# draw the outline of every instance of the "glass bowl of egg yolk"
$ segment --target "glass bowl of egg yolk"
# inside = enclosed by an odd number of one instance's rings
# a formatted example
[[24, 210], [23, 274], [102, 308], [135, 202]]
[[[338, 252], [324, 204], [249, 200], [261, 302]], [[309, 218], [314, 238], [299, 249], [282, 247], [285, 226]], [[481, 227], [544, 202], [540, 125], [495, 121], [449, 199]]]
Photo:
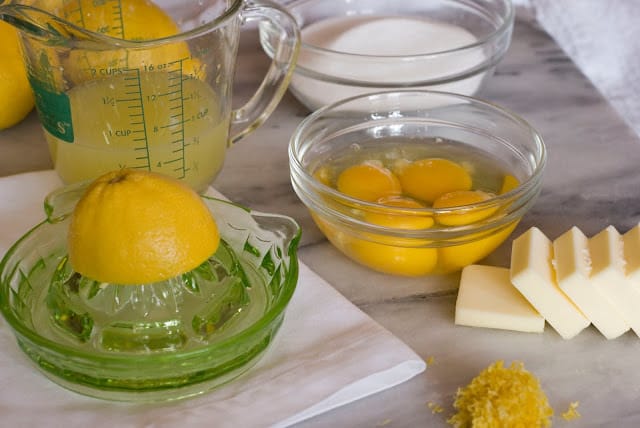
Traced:
[[352, 260], [378, 271], [394, 275], [417, 276], [455, 272], [486, 257], [506, 240], [535, 201], [540, 191], [546, 159], [546, 150], [540, 134], [520, 117], [496, 105], [474, 98], [445, 92], [408, 90], [372, 93], [347, 99], [319, 109], [301, 122], [291, 138], [289, 149], [291, 180], [295, 192], [308, 209], [316, 225], [333, 245]]

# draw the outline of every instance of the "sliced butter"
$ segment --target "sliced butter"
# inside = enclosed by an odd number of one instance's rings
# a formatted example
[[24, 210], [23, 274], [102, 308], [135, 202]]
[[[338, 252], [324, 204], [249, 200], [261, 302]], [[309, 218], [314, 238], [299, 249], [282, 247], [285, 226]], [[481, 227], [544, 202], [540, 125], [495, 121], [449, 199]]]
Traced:
[[588, 326], [590, 322], [558, 286], [552, 264], [553, 256], [553, 249], [551, 241], [536, 227], [532, 227], [513, 241], [512, 248], [510, 276], [512, 283], [531, 304], [564, 339], [570, 339]]
[[625, 263], [625, 273], [626, 277], [636, 289], [640, 290], [640, 225], [637, 225], [624, 234], [622, 238], [623, 240], [623, 248]]
[[636, 334], [640, 334], [640, 293], [625, 274], [625, 262], [623, 244], [623, 239], [613, 226], [609, 226], [589, 240], [589, 249], [591, 254], [592, 266], [591, 279], [594, 284], [606, 297], [611, 303], [615, 310], [609, 315], [613, 318], [619, 315]]
[[[640, 296], [640, 225], [636, 225], [622, 236], [623, 248], [624, 268], [626, 283], [635, 290], [634, 296]], [[629, 317], [629, 324], [636, 334], [640, 337], [640, 327], [635, 317], [633, 318]], [[640, 318], [640, 304], [638, 299], [634, 298], [635, 312]]]
[[602, 277], [602, 273], [611, 276], [606, 271], [606, 265], [610, 264], [611, 258], [607, 256], [606, 245], [599, 236], [589, 240], [576, 226], [557, 238], [553, 243], [554, 255], [554, 265], [558, 284], [564, 293], [568, 296], [599, 331], [608, 339], [616, 338], [626, 332], [630, 327], [612, 301], [613, 287], [597, 285], [610, 282]]
[[476, 265], [469, 265], [462, 270], [455, 310], [455, 324], [467, 326], [512, 330], [526, 332], [543, 332], [545, 323], [544, 319], [518, 291], [511, 285], [509, 269], [499, 267]]

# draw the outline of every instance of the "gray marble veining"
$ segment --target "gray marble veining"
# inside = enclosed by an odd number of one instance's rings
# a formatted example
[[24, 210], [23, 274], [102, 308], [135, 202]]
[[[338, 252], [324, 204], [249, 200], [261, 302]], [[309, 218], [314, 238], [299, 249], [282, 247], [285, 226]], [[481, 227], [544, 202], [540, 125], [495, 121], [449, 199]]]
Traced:
[[[562, 340], [550, 327], [541, 335], [453, 326], [453, 316], [458, 274], [428, 278], [397, 278], [372, 272], [347, 260], [323, 238], [292, 190], [289, 180], [287, 149], [289, 137], [308, 111], [288, 93], [274, 114], [261, 128], [231, 148], [216, 187], [230, 198], [255, 209], [294, 216], [304, 229], [300, 258], [370, 316], [406, 342], [424, 358], [433, 357], [435, 362], [427, 371], [404, 384], [299, 424], [308, 428], [331, 426], [376, 427], [446, 426], [456, 390], [494, 360], [520, 360], [539, 377], [555, 411], [554, 426], [604, 426], [629, 427], [640, 426], [640, 373], [635, 366], [640, 354], [640, 340], [631, 332], [609, 342], [591, 327], [572, 340]], [[479, 96], [517, 112], [541, 132], [547, 144], [549, 159], [542, 192], [534, 208], [526, 215], [513, 236], [535, 225], [553, 239], [575, 224], [590, 236], [611, 224], [624, 232], [640, 220], [640, 141], [550, 38], [525, 22], [517, 22], [510, 51]], [[50, 168], [52, 163], [34, 113], [16, 128], [0, 132], [0, 175]], [[237, 106], [252, 93], [269, 62], [256, 42], [255, 33], [243, 36], [236, 85]], [[485, 260], [489, 264], [505, 266], [509, 263], [510, 240]], [[582, 419], [565, 423], [559, 415], [577, 400]], [[429, 401], [444, 407], [444, 413], [431, 413]]]

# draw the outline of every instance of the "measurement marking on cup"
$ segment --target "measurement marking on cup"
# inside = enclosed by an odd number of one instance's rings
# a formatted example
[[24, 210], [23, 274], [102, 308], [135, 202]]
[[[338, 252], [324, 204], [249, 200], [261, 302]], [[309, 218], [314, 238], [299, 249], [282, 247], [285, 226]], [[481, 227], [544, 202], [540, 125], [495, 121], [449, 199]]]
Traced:
[[[64, 18], [69, 21], [83, 28], [101, 33], [107, 33], [114, 37], [125, 39], [125, 30], [124, 26], [121, 1], [119, 0], [110, 0], [96, 1], [84, 4], [87, 8], [83, 10], [83, 3], [79, 0], [63, 1]], [[96, 28], [91, 28], [86, 26], [85, 17], [99, 16], [105, 8], [111, 8], [110, 12], [111, 18], [106, 24]], [[104, 16], [109, 16], [109, 11], [105, 11]], [[75, 7], [70, 5], [74, 3]]]
[[[119, 165], [138, 169], [151, 170], [167, 173], [178, 179], [191, 178], [192, 171], [197, 170], [196, 159], [188, 159], [194, 146], [188, 147], [185, 140], [196, 141], [201, 127], [207, 123], [199, 120], [208, 115], [208, 106], [192, 106], [194, 98], [191, 79], [182, 75], [183, 65], [182, 61], [175, 61], [170, 65], [162, 64], [162, 72], [148, 72], [154, 64], [138, 68], [118, 68], [118, 75], [113, 81], [100, 86], [99, 100], [100, 106], [108, 117], [111, 125], [104, 131], [109, 138], [113, 138], [114, 150], [120, 150], [119, 145], [129, 151], [124, 158], [118, 160]], [[112, 0], [95, 0], [103, 2], [105, 8]], [[114, 115], [117, 119], [111, 120], [109, 115]], [[183, 96], [183, 91], [188, 91], [188, 96]], [[197, 127], [191, 131], [192, 125]], [[156, 63], [155, 68], [161, 68]]]
[[124, 80], [128, 83], [124, 84], [128, 88], [125, 92], [126, 98], [118, 99], [117, 102], [124, 103], [129, 113], [129, 120], [130, 130], [132, 134], [140, 135], [140, 137], [132, 139], [136, 145], [134, 147], [134, 152], [143, 152], [143, 155], [134, 157], [136, 161], [143, 161], [142, 164], [130, 165], [134, 168], [151, 170], [148, 136], [146, 126], [142, 87], [140, 79], [140, 69], [128, 69], [124, 70], [127, 74]]
[[182, 163], [182, 177], [184, 177], [186, 173], [186, 156], [184, 142], [185, 137], [184, 130], [184, 101], [182, 95], [184, 92], [183, 84], [184, 80], [182, 71], [183, 65], [182, 59], [179, 62], [179, 72], [175, 74], [172, 78], [177, 81], [177, 86], [179, 87], [177, 100], [180, 107], [180, 115], [181, 119], [179, 123], [180, 123], [181, 136], [182, 145], [181, 149]]
[[189, 169], [186, 166], [186, 157], [184, 140], [185, 138], [185, 125], [184, 114], [185, 108], [183, 96], [183, 75], [182, 77], [183, 59], [166, 63], [163, 68], [167, 69], [167, 78], [166, 91], [146, 96], [149, 102], [161, 102], [166, 103], [166, 109], [170, 114], [166, 116], [168, 122], [156, 125], [155, 129], [167, 130], [169, 135], [174, 135], [178, 137], [170, 142], [171, 146], [177, 146], [178, 148], [170, 151], [171, 154], [170, 159], [158, 161], [157, 166], [166, 165], [178, 165], [171, 170], [176, 173], [177, 178], [182, 179], [186, 177], [186, 173]]
[[122, 12], [122, 6], [120, 0], [114, 0], [113, 13], [114, 19], [118, 24], [112, 27], [118, 33], [122, 39], [126, 39], [123, 19]]

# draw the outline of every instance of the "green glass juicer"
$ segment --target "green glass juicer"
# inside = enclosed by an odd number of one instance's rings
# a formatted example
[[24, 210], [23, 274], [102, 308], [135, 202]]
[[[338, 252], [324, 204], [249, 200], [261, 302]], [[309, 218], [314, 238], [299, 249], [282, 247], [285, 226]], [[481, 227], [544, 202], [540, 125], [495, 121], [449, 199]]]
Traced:
[[0, 311], [15, 334], [18, 345], [47, 377], [66, 388], [89, 396], [120, 401], [157, 401], [178, 399], [202, 393], [232, 380], [254, 365], [273, 340], [283, 320], [286, 308], [296, 287], [298, 273], [297, 250], [301, 231], [295, 221], [285, 216], [255, 212], [227, 201], [203, 196], [218, 225], [222, 241], [217, 252], [196, 269], [165, 281], [150, 284], [126, 285], [103, 283], [86, 278], [74, 271], [67, 260], [67, 232], [72, 210], [87, 184], [66, 186], [48, 195], [45, 201], [46, 220], [34, 227], [14, 244], [0, 263]]

